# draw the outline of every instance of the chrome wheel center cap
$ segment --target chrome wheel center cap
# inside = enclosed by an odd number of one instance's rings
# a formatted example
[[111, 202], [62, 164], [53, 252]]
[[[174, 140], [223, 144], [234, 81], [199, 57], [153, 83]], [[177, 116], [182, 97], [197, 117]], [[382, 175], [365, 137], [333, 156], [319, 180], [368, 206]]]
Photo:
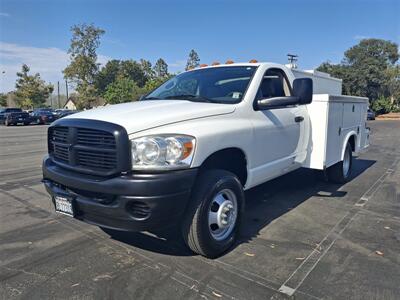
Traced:
[[225, 200], [221, 205], [217, 213], [218, 217], [217, 216], [217, 220], [219, 228], [225, 228], [231, 225], [232, 221], [234, 218], [235, 211], [233, 203], [229, 200]]

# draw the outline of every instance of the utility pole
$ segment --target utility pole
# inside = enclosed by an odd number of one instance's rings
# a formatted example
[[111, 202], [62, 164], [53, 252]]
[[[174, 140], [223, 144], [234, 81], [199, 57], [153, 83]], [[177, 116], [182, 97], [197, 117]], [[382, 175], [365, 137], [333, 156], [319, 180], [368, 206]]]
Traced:
[[59, 80], [57, 83], [57, 94], [58, 104], [58, 108], [60, 108], [60, 91]]
[[67, 97], [66, 101], [68, 102], [69, 98], [68, 88], [68, 84], [67, 80], [65, 80], [66, 90], [66, 99]]
[[297, 69], [297, 65], [296, 63], [298, 60], [298, 55], [291, 54], [287, 54], [288, 59], [289, 63], [291, 69]]

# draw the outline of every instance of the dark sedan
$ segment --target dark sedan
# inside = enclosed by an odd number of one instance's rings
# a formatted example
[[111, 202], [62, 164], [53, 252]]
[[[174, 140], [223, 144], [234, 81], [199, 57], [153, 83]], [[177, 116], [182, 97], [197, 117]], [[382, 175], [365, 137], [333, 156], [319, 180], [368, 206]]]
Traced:
[[367, 114], [367, 120], [375, 120], [375, 116], [376, 116], [374, 111], [370, 109], [368, 109]]
[[37, 109], [39, 110], [34, 110], [31, 115], [32, 121], [32, 123], [41, 124], [49, 124], [56, 120], [58, 118], [52, 113], [54, 112], [50, 109]]
[[31, 121], [31, 119], [30, 115], [26, 112], [11, 112], [6, 115], [5, 120], [4, 122], [6, 126], [22, 124], [25, 125], [29, 125]]
[[80, 112], [76, 110], [64, 110], [60, 112], [59, 112], [57, 116], [58, 118], [62, 118], [66, 116], [74, 114]]

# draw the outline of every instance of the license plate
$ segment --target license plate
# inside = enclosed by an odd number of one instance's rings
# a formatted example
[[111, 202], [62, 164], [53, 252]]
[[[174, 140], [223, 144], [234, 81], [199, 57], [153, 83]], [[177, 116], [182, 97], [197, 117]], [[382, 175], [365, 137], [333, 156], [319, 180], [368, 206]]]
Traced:
[[20, 121], [23, 121], [23, 119], [21, 118], [17, 119]]
[[74, 215], [72, 203], [72, 199], [71, 199], [67, 197], [57, 195], [57, 196], [54, 197], [55, 203], [55, 208], [56, 212], [70, 216], [72, 216]]

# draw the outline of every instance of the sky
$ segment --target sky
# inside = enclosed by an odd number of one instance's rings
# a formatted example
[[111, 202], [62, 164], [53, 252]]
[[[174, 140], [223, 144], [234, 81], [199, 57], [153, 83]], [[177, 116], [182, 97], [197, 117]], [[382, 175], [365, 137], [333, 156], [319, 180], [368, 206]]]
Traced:
[[[336, 64], [342, 60], [344, 51], [364, 38], [380, 38], [400, 43], [400, 0], [251, 0], [206, 0], [202, 1], [186, 0], [127, 0], [0, 0], [0, 92], [8, 92], [15, 88], [16, 73], [24, 62], [29, 65], [33, 73], [39, 72], [44, 80], [53, 84], [63, 80], [62, 71], [69, 62], [68, 50], [71, 37], [70, 27], [75, 24], [92, 23], [106, 31], [98, 51], [99, 63], [104, 64], [111, 59], [147, 59], [154, 63], [160, 56], [168, 63], [170, 73], [184, 70], [189, 51], [194, 48], [198, 53], [202, 63], [223, 62], [229, 59], [239, 62], [254, 60], [287, 63], [286, 53], [293, 53], [299, 55], [299, 69], [314, 69], [326, 60]], [[65, 92], [62, 83], [61, 93]]]

